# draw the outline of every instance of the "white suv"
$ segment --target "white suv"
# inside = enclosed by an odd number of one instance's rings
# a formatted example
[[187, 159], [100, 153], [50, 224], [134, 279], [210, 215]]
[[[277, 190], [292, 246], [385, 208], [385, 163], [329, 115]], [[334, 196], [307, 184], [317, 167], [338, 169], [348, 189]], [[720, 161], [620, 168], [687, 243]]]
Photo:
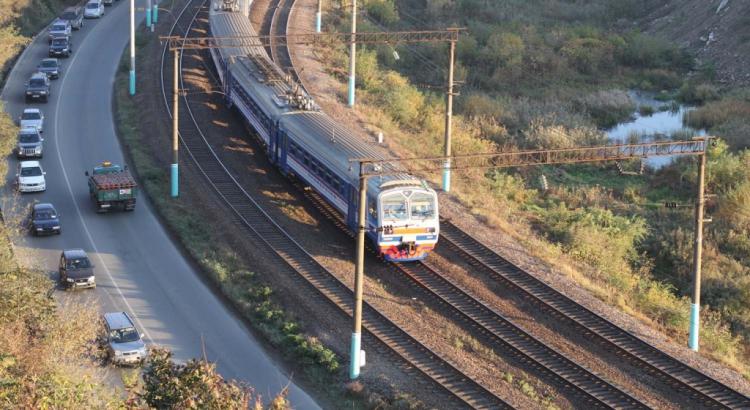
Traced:
[[26, 108], [23, 112], [19, 119], [19, 124], [20, 128], [32, 127], [37, 129], [41, 133], [43, 132], [44, 116], [40, 109], [36, 108]]
[[85, 5], [84, 18], [101, 18], [104, 14], [104, 6], [101, 0], [91, 0]]
[[18, 191], [21, 192], [41, 192], [46, 190], [46, 183], [44, 175], [47, 173], [43, 171], [39, 161], [23, 161], [19, 163], [16, 176], [17, 180], [16, 182]]

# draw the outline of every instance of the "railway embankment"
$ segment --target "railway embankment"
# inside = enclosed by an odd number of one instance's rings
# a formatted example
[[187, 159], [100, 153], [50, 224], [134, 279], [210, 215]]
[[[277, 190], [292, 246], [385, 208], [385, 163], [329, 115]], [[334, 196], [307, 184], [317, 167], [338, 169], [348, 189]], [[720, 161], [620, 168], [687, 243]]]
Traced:
[[[728, 364], [729, 368], [685, 349], [687, 301], [648, 273], [616, 262], [624, 250], [639, 239], [638, 227], [612, 213], [599, 215], [619, 226], [617, 235], [610, 238], [571, 222], [585, 210], [585, 202], [575, 198], [580, 192], [595, 202], [604, 203], [618, 195], [617, 191], [593, 187], [586, 193], [582, 187], [569, 192], [562, 188], [555, 191], [563, 196], [560, 212], [536, 212], [547, 196], [539, 196], [523, 182], [537, 177], [534, 172], [517, 176], [498, 174], [487, 175], [480, 172], [457, 177], [464, 182], [454, 183], [454, 193], [441, 197], [441, 213], [502, 255], [585, 306], [694, 367], [699, 368], [745, 392], [749, 391], [747, 382], [735, 370], [743, 371], [742, 342], [712, 315], [705, 318], [703, 351], [716, 360]], [[442, 107], [435, 95], [426, 96], [408, 83], [407, 79], [386, 68], [378, 68], [377, 50], [361, 51], [360, 62], [365, 68], [358, 72], [362, 85], [358, 95], [358, 109], [352, 110], [345, 107], [346, 86], [342, 70], [345, 54], [340, 50], [313, 50], [307, 47], [293, 46], [292, 57], [304, 84], [324, 110], [344, 122], [366, 141], [374, 142], [377, 131], [385, 131], [387, 147], [397, 156], [438, 155], [442, 142]], [[498, 148], [488, 137], [459, 119], [453, 145], [464, 152], [492, 150]], [[300, 32], [313, 31], [315, 2], [300, 0], [297, 14], [289, 27]], [[544, 170], [564, 176], [554, 179], [559, 183], [609, 183], [595, 172], [610, 173], [605, 168], [595, 168], [572, 176], [563, 170]], [[422, 111], [411, 118], [423, 127], [414, 127], [393, 113], [393, 108], [407, 100], [422, 106]], [[557, 230], [545, 236], [538, 226], [552, 222], [558, 218]], [[554, 233], [561, 234], [567, 241], [554, 237]], [[640, 186], [636, 192], [647, 189], [641, 181]], [[331, 16], [330, 25], [340, 20]], [[424, 176], [438, 183], [436, 176]], [[333, 5], [332, 14], [341, 12]], [[448, 258], [447, 266], [454, 261]]]
[[[184, 201], [190, 194], [183, 192], [177, 206], [170, 205], [167, 196], [167, 180], [159, 165], [169, 162], [168, 126], [157, 126], [157, 121], [144, 115], [131, 117], [142, 120], [137, 124], [130, 122], [130, 126], [140, 137], [129, 142], [132, 146], [148, 147], [140, 155], [152, 156], [151, 163], [144, 162], [142, 179], [153, 182], [155, 195], [161, 195], [162, 202], [156, 205], [171, 207], [173, 223], [188, 225], [186, 229], [181, 228], [177, 235], [203, 247], [194, 257], [215, 276], [234, 280], [233, 273], [239, 271], [251, 272], [274, 284], [285, 283], [281, 267], [268, 264], [269, 257], [256, 249], [240, 234], [235, 236], [232, 232], [238, 223], [221, 210], [221, 204], [206, 194], [210, 189], [199, 184], [201, 176], [187, 170], [187, 191], [195, 190], [196, 196], [188, 202]], [[501, 371], [503, 376], [493, 387], [515, 399], [514, 404], [525, 407], [554, 406], [575, 406], [557, 390], [546, 388], [545, 383], [503, 362], [492, 349], [488, 349], [484, 340], [477, 339], [458, 326], [446, 323], [443, 312], [425, 298], [416, 295], [413, 287], [376, 268], [365, 294], [381, 309], [395, 316], [402, 315], [402, 320], [443, 354], [465, 367], [479, 369], [475, 377], [487, 383], [491, 375]], [[204, 107], [202, 118], [211, 118], [211, 143], [224, 159], [234, 155], [230, 168], [233, 175], [254, 192], [285, 227], [293, 227], [299, 234], [304, 247], [327, 266], [338, 272], [347, 283], [351, 282], [351, 266], [347, 261], [349, 243], [346, 238], [329, 240], [340, 236], [314, 211], [300, 199], [294, 188], [277, 177], [269, 164], [249, 159], [263, 156], [258, 147], [251, 142], [245, 130], [236, 128], [237, 117], [224, 116], [221, 98], [196, 99], [195, 105]], [[301, 326], [341, 354], [346, 352], [347, 320], [334, 314], [326, 316], [325, 310], [313, 313], [310, 309], [295, 308], [295, 283], [290, 282], [280, 287], [269, 287], [270, 292], [282, 306], [291, 306], [290, 311], [307, 320]], [[193, 89], [207, 92], [217, 85], [210, 83], [210, 64], [202, 55], [191, 55], [187, 59], [196, 65], [182, 68]], [[398, 375], [376, 360], [374, 372], [386, 369], [390, 382], [377, 383], [380, 392], [396, 391], [394, 385], [403, 386], [405, 390], [418, 391], [420, 387], [401, 383], [410, 377], [402, 373], [403, 380], [393, 376]], [[364, 395], [357, 385], [349, 385], [348, 394], [371, 399], [377, 395]], [[462, 204], [448, 203], [449, 207], [456, 206], [451, 214], [455, 220], [461, 220]], [[158, 106], [148, 107], [148, 101], [140, 100], [136, 106], [145, 114]], [[642, 394], [650, 397], [668, 394], [664, 391], [649, 392], [647, 387]], [[226, 240], [225, 252], [214, 248], [217, 240]], [[669, 403], [651, 399], [658, 407], [669, 407]], [[152, 138], [142, 138], [150, 128], [156, 130]], [[573, 357], [577, 344], [573, 343], [566, 346]], [[625, 384], [632, 383], [634, 376], [624, 376]], [[623, 376], [607, 374], [619, 381]], [[603, 362], [595, 365], [607, 368], [608, 364]], [[446, 255], [450, 265], [454, 256]], [[227, 259], [231, 264], [220, 267]], [[191, 213], [202, 207], [201, 213]], [[260, 268], [265, 260], [267, 268]], [[546, 338], [555, 339], [553, 333]], [[476, 361], [479, 357], [487, 363]], [[517, 314], [529, 315], [518, 310]], [[200, 219], [212, 221], [207, 224]]]

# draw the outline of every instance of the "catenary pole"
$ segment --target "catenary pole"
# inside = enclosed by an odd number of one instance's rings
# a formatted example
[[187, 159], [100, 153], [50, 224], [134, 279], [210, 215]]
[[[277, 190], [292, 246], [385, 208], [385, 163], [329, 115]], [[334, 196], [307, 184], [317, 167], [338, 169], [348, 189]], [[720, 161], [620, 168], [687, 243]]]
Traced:
[[147, 0], [147, 5], [145, 9], [146, 15], [146, 27], [151, 29], [152, 27], [152, 0]]
[[354, 107], [355, 103], [355, 89], [356, 45], [356, 21], [357, 11], [356, 0], [352, 0], [351, 30], [350, 57], [349, 77], [348, 100], [348, 107]]
[[454, 73], [454, 65], [456, 41], [450, 41], [449, 62], [448, 82], [446, 100], [445, 136], [444, 147], [444, 155], [446, 158], [444, 165], [443, 176], [443, 190], [446, 192], [450, 192], [451, 164], [450, 156], [451, 158], [452, 118], [453, 93]]
[[367, 179], [364, 171], [365, 163], [360, 161], [359, 178], [358, 228], [356, 256], [354, 300], [354, 315], [353, 331], [351, 340], [350, 361], [350, 379], [354, 380], [358, 378], [360, 374], [361, 362], [361, 334], [362, 314], [363, 292], [364, 268], [365, 231], [366, 221]]
[[316, 23], [316, 33], [320, 33], [321, 31], [322, 21], [322, 0], [318, 0], [317, 2]]
[[135, 0], [130, 0], [130, 62], [129, 85], [129, 92], [131, 96], [135, 95], [136, 89], [135, 59]]
[[693, 289], [690, 316], [689, 343], [690, 350], [699, 351], [700, 315], [701, 278], [702, 258], [702, 248], [704, 213], [705, 195], [704, 196], [705, 184], [706, 153], [699, 156], [699, 167], [698, 184], [697, 201], [695, 211], [694, 255], [693, 260], [694, 269], [693, 282]]
[[178, 163], [179, 133], [178, 129], [179, 107], [179, 58], [180, 50], [175, 48], [174, 53], [173, 96], [172, 141], [172, 153], [173, 158], [171, 166], [171, 196], [174, 198], [178, 197], [179, 193], [179, 176]]

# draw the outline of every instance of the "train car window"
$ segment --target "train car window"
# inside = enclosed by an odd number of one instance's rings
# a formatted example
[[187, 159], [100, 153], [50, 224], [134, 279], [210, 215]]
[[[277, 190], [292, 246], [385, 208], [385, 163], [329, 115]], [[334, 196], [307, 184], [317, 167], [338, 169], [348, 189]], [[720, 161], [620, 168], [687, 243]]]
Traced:
[[435, 212], [434, 198], [432, 194], [416, 192], [410, 199], [411, 217], [413, 219], [421, 219], [421, 220], [434, 218]]
[[384, 196], [381, 202], [384, 220], [404, 220], [408, 219], [408, 215], [406, 203], [406, 199], [399, 193], [395, 193]]

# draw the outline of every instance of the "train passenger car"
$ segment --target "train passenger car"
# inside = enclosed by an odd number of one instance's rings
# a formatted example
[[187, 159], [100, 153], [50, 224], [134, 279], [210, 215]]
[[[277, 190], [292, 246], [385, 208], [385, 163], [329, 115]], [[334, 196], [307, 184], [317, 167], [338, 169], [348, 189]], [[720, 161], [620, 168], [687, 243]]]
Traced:
[[[256, 130], [272, 162], [284, 173], [301, 179], [342, 214], [350, 230], [356, 231], [358, 200], [358, 166], [349, 162], [350, 158], [385, 158], [385, 153], [378, 147], [365, 142], [320, 111], [304, 90], [294, 85], [270, 59], [260, 43], [248, 44], [210, 50], [229, 103], [237, 108], [250, 125]], [[439, 219], [437, 195], [425, 182], [405, 174], [371, 177], [368, 182], [367, 202], [367, 235], [385, 259], [391, 261], [411, 261], [424, 259], [435, 246], [439, 235]], [[251, 36], [256, 34], [248, 19], [240, 13], [212, 7], [209, 18], [211, 33], [216, 37]], [[226, 46], [239, 45], [237, 41], [227, 40]]]

